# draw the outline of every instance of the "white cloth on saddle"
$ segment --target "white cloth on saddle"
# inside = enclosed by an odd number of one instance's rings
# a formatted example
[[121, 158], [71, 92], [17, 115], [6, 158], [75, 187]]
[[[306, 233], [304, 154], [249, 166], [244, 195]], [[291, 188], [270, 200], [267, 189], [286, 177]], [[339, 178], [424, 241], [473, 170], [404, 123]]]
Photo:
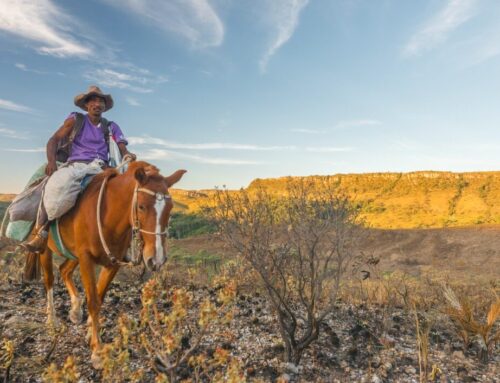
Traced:
[[8, 209], [9, 217], [10, 221], [17, 221], [21, 220], [28, 221], [35, 221], [36, 219], [39, 206], [43, 193], [44, 188], [48, 178], [44, 178], [32, 186], [27, 188], [14, 199]]
[[71, 209], [75, 204], [81, 189], [82, 182], [85, 176], [90, 175], [95, 175], [102, 172], [103, 161], [97, 159], [88, 164], [77, 162], [72, 163], [60, 168], [55, 172], [51, 176], [46, 183], [43, 198], [43, 203], [49, 220], [51, 220], [59, 218]]

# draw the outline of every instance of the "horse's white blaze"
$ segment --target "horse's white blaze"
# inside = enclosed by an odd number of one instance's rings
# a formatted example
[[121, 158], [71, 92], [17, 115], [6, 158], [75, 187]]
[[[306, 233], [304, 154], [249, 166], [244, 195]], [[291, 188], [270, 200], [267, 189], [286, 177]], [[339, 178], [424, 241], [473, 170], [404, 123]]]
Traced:
[[155, 203], [156, 217], [156, 231], [155, 229], [156, 235], [156, 249], [155, 257], [158, 265], [163, 263], [164, 252], [162, 240], [162, 236], [157, 234], [161, 232], [161, 221], [160, 223], [162, 213], [165, 206], [165, 201], [163, 198], [159, 200], [157, 199]]

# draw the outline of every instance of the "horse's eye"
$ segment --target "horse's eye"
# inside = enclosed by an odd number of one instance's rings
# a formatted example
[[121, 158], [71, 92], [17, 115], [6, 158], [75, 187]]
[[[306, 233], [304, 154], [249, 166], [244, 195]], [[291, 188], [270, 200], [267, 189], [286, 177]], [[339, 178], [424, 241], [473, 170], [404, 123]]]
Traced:
[[145, 210], [145, 206], [144, 205], [140, 205], [138, 206], [139, 210], [144, 211]]

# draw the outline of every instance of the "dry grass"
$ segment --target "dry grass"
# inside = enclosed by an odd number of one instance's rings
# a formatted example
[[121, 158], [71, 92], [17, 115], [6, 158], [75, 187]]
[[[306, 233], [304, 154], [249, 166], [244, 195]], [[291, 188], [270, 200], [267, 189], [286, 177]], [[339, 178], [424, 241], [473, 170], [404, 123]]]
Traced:
[[[478, 356], [481, 361], [487, 363], [495, 345], [500, 341], [500, 328], [495, 328], [496, 321], [500, 316], [500, 298], [496, 297], [494, 301], [489, 304], [489, 308], [482, 311], [474, 307], [469, 298], [463, 295], [459, 298], [449, 286], [443, 286], [443, 294], [448, 303], [448, 307], [446, 308], [446, 312], [455, 325], [457, 333], [459, 334], [464, 342], [464, 349], [468, 346], [472, 337], [476, 337], [480, 345], [480, 350]], [[485, 321], [478, 320], [477, 316], [486, 317]]]

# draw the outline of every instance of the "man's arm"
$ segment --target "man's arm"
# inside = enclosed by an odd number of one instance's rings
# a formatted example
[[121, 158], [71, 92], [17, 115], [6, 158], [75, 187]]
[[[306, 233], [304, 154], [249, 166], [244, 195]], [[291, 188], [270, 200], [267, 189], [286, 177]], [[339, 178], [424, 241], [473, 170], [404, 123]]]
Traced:
[[48, 176], [52, 175], [57, 169], [56, 159], [57, 147], [58, 143], [64, 138], [69, 136], [70, 132], [71, 132], [75, 122], [75, 118], [67, 118], [63, 124], [51, 137], [47, 142], [46, 151], [48, 162], [48, 164], [45, 171]]
[[136, 159], [136, 155], [128, 151], [126, 144], [123, 142], [119, 142], [118, 145], [122, 158], [126, 156], [124, 155], [128, 155], [132, 157], [132, 160], [134, 160]]

